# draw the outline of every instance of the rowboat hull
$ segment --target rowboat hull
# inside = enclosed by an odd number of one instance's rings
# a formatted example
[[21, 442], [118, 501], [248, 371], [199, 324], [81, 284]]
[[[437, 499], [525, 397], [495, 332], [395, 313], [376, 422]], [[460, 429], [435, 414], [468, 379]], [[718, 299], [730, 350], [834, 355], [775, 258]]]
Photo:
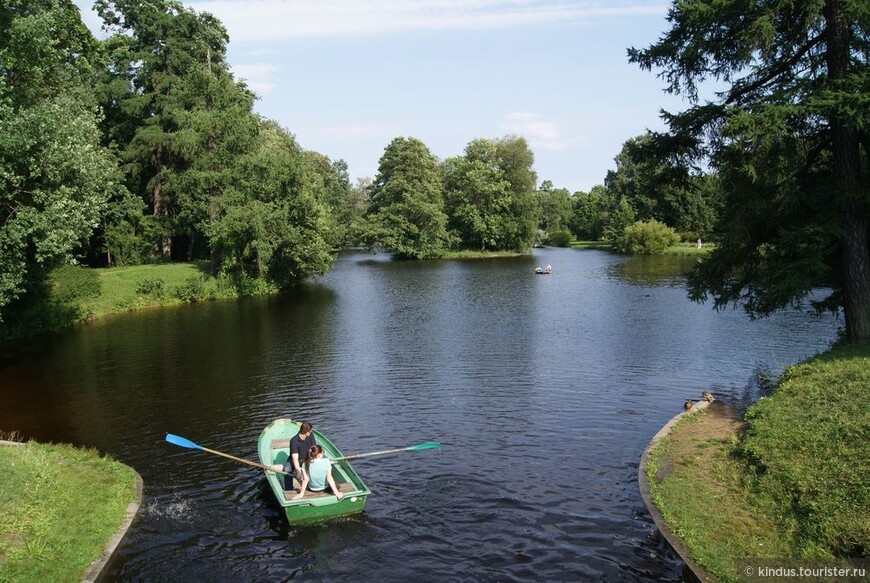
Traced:
[[[333, 477], [337, 485], [345, 495], [340, 501], [333, 495], [308, 493], [300, 500], [291, 500], [296, 491], [284, 491], [284, 475], [269, 471], [265, 471], [266, 478], [278, 502], [291, 525], [301, 525], [362, 512], [370, 491], [345, 459], [333, 464]], [[277, 419], [264, 429], [258, 440], [258, 453], [262, 465], [285, 464], [289, 455], [289, 439], [298, 433], [300, 423], [289, 419]], [[341, 452], [319, 431], [313, 430], [316, 442], [323, 447], [325, 456], [331, 458], [342, 457]]]

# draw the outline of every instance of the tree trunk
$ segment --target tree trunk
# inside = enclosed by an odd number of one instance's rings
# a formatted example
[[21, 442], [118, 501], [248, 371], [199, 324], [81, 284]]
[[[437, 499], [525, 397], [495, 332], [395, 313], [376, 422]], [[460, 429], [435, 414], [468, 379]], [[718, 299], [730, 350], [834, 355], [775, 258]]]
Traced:
[[[870, 340], [870, 249], [868, 245], [867, 212], [861, 187], [859, 139], [856, 131], [845, 126], [837, 113], [832, 113], [829, 119], [832, 137], [833, 162], [835, 178], [842, 201], [843, 255], [844, 279], [843, 283], [844, 309], [847, 339], [851, 342]], [[845, 13], [842, 0], [827, 0], [824, 10], [826, 21], [826, 58], [828, 69], [828, 83], [835, 91], [837, 82], [849, 73], [851, 29]]]
[[[210, 275], [217, 276], [220, 269], [221, 258], [217, 248], [212, 243], [210, 246], [210, 268], [209, 266]], [[210, 214], [209, 221], [213, 224], [217, 221], [218, 215], [217, 207], [214, 193], [210, 193], [209, 216]]]
[[[164, 217], [168, 216], [168, 202], [165, 196], [162, 192], [162, 147], [158, 147], [155, 156], [155, 166], [157, 171], [153, 195], [153, 215], [156, 217]], [[171, 237], [164, 237], [161, 243], [157, 247], [156, 251], [162, 254], [165, 260], [171, 261]]]

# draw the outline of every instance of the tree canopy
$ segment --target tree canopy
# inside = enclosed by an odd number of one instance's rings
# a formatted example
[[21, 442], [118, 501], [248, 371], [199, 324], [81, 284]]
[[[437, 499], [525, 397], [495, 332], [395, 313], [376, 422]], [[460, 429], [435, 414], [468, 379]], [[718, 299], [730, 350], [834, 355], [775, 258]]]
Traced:
[[447, 229], [447, 216], [444, 211], [443, 184], [440, 168], [437, 161], [423, 142], [413, 137], [396, 137], [386, 148], [380, 160], [377, 174], [371, 187], [371, 197], [364, 223], [364, 239], [371, 244], [379, 244], [392, 251], [399, 257], [421, 259], [441, 256], [449, 245], [449, 235]]
[[99, 222], [109, 198], [121, 188], [121, 177], [112, 154], [100, 145], [99, 114], [88, 86], [95, 79], [94, 64], [100, 61], [99, 47], [80, 20], [75, 6], [64, 0], [40, 2], [36, 7], [27, 2], [4, 2], [0, 18], [0, 309], [43, 282], [48, 270], [71, 258], [74, 251], [87, 240]]
[[[666, 134], [653, 134], [647, 153], [690, 167], [706, 161], [719, 175], [726, 199], [719, 227], [720, 244], [709, 259], [700, 264], [690, 281], [690, 296], [701, 301], [711, 295], [717, 307], [738, 302], [754, 317], [801, 302], [816, 285], [829, 284], [834, 291], [823, 305], [843, 307], [849, 340], [870, 340], [870, 254], [868, 250], [868, 148], [867, 113], [870, 109], [870, 76], [868, 68], [870, 14], [861, 0], [762, 0], [754, 2], [728, 1], [673, 2], [667, 18], [671, 28], [656, 43], [645, 49], [629, 49], [629, 59], [646, 69], [661, 68], [667, 91], [686, 95], [693, 103], [685, 112], [664, 115], [670, 129]], [[710, 79], [728, 86], [712, 101], [700, 103], [699, 86]]]

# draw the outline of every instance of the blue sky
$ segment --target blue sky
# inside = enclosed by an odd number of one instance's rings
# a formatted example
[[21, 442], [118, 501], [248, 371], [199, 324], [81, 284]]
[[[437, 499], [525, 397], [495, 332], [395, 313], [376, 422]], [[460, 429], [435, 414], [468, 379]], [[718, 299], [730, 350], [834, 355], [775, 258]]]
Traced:
[[[301, 146], [347, 162], [352, 179], [374, 176], [384, 148], [396, 136], [412, 136], [422, 140], [439, 159], [461, 154], [469, 140], [514, 134], [526, 137], [535, 153], [537, 177], [574, 192], [602, 183], [624, 141], [649, 129], [663, 129], [659, 109], [680, 110], [687, 103], [662, 91], [663, 83], [656, 75], [627, 62], [626, 48], [649, 46], [666, 30], [667, 2], [659, 0], [615, 0], [608, 2], [552, 0], [185, 0], [185, 6], [215, 14], [230, 31], [229, 61], [237, 78], [244, 78], [259, 97], [254, 109], [264, 116], [275, 120], [294, 134]], [[90, 0], [76, 0], [87, 23], [95, 30], [100, 24], [89, 12]]]

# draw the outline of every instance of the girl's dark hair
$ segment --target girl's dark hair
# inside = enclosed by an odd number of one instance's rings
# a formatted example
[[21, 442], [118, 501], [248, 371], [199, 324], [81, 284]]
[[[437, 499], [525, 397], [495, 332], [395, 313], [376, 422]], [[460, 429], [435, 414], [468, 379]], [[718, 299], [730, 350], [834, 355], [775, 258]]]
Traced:
[[312, 430], [312, 425], [308, 422], [302, 422], [300, 426], [299, 433], [310, 433]]
[[323, 452], [322, 446], [318, 444], [315, 444], [310, 447], [305, 460], [306, 470], [309, 470], [310, 462], [314, 460], [319, 454]]

